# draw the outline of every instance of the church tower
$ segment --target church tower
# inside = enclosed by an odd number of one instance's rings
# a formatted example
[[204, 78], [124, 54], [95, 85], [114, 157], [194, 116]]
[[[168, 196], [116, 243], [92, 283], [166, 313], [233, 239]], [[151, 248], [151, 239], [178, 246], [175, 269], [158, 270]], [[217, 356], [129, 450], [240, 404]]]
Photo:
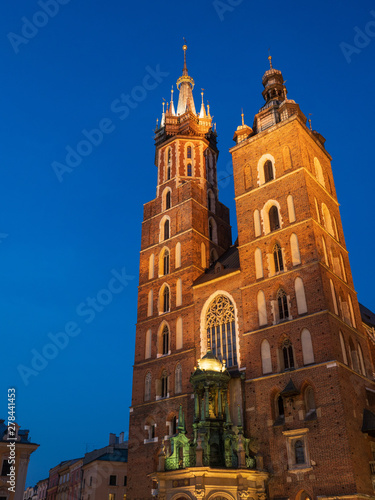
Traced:
[[343, 497], [358, 498], [363, 494], [374, 495], [370, 465], [375, 444], [371, 438], [373, 430], [368, 424], [366, 412], [373, 409], [373, 367], [369, 352], [368, 339], [361, 325], [361, 317], [348, 258], [331, 167], [331, 158], [324, 146], [325, 139], [317, 132], [306, 126], [306, 118], [296, 103], [288, 97], [281, 72], [273, 68], [270, 57], [270, 69], [262, 76], [264, 105], [255, 116], [253, 129], [242, 123], [235, 132], [236, 145], [231, 150], [233, 161], [238, 227], [238, 245], [242, 276], [242, 312], [243, 320], [242, 347], [246, 361], [245, 402], [248, 432], [258, 440], [265, 466], [273, 475], [269, 485], [269, 498], [314, 498]]
[[202, 101], [199, 114], [197, 113], [193, 96], [194, 80], [188, 73], [186, 58], [187, 45], [183, 45], [184, 61], [182, 75], [177, 81], [179, 96], [176, 110], [173, 100], [173, 88], [170, 102], [164, 107], [161, 121], [155, 132], [157, 179], [156, 199], [145, 204], [140, 257], [140, 270], [138, 304], [138, 313], [129, 442], [129, 484], [128, 491], [130, 498], [149, 497], [151, 489], [151, 481], [144, 476], [155, 470], [162, 438], [175, 434], [180, 403], [188, 416], [192, 410], [189, 405], [193, 389], [189, 382], [189, 377], [196, 363], [196, 340], [194, 332], [194, 301], [192, 284], [199, 275], [231, 245], [231, 228], [229, 222], [229, 210], [219, 202], [216, 172], [218, 151], [209, 106]]
[[322, 135], [312, 129], [296, 102], [288, 98], [282, 73], [271, 65], [262, 78], [264, 105], [256, 115], [252, 128], [243, 121], [234, 133], [235, 146], [231, 148], [239, 240], [232, 246], [228, 209], [219, 202], [216, 169], [218, 150], [209, 107], [202, 103], [198, 114], [193, 97], [194, 79], [188, 74], [185, 44], [182, 76], [177, 81], [179, 96], [176, 108], [173, 99], [163, 107], [162, 118], [155, 131], [157, 178], [156, 198], [144, 206], [132, 403], [130, 411], [128, 499], [156, 497], [160, 500], [306, 500], [375, 498], [375, 387], [369, 338], [363, 326], [346, 248], [329, 155]]

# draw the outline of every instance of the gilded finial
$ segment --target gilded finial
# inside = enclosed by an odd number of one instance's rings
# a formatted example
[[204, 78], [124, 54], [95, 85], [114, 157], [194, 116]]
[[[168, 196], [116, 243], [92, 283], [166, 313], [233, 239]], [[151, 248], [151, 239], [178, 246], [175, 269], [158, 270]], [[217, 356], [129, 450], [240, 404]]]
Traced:
[[272, 62], [272, 56], [270, 54], [270, 49], [268, 49], [269, 56], [268, 57], [269, 62], [270, 66], [270, 69], [273, 69]]
[[174, 89], [173, 91], [173, 86], [172, 84], [171, 91], [171, 102], [173, 102], [173, 97]]
[[244, 123], [244, 117], [243, 108], [240, 110], [242, 111], [241, 115], [242, 119], [242, 126], [246, 125]]
[[202, 100], [202, 104], [204, 104], [204, 90], [206, 90], [202, 88], [201, 90], [202, 92], [201, 91]]
[[162, 106], [163, 108], [163, 115], [165, 111], [165, 99], [163, 98]]

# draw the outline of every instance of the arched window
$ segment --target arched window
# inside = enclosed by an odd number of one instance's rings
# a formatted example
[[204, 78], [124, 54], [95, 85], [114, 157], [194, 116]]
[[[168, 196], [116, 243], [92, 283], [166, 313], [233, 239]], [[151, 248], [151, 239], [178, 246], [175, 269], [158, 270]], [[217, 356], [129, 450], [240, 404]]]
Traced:
[[344, 263], [343, 258], [341, 252], [339, 257], [340, 259], [340, 263], [342, 276], [345, 282], [347, 282], [347, 277]]
[[322, 204], [322, 209], [324, 224], [326, 230], [331, 236], [335, 237], [335, 235], [333, 227], [331, 215], [327, 206], [323, 203]]
[[147, 314], [148, 316], [152, 316], [153, 314], [153, 290], [151, 289], [148, 294], [148, 301]]
[[178, 278], [176, 284], [176, 306], [181, 306], [182, 304], [182, 282], [181, 278]]
[[163, 290], [162, 297], [162, 312], [169, 312], [170, 308], [170, 294], [168, 285], [165, 285]]
[[168, 148], [167, 157], [167, 161], [166, 176], [166, 180], [170, 180], [171, 178], [171, 148]]
[[263, 270], [262, 253], [260, 248], [256, 248], [254, 255], [255, 260], [255, 264], [256, 278], [257, 279], [263, 278]]
[[167, 210], [171, 208], [171, 191], [168, 190], [165, 197], [165, 209]]
[[329, 267], [329, 263], [327, 249], [324, 237], [322, 237], [322, 242], [324, 258], [325, 263], [327, 267]]
[[284, 421], [285, 415], [284, 404], [282, 396], [279, 394], [276, 398], [275, 403], [276, 409], [275, 407], [276, 413], [276, 420], [280, 423]]
[[237, 365], [236, 333], [234, 307], [229, 298], [223, 295], [218, 295], [211, 303], [206, 314], [206, 324], [207, 336], [210, 341], [212, 351], [220, 360], [226, 360], [228, 367]]
[[319, 161], [315, 156], [314, 158], [314, 163], [315, 171], [315, 175], [319, 183], [324, 187], [325, 187], [325, 184], [323, 172], [321, 165]]
[[257, 295], [257, 302], [258, 312], [259, 326], [262, 326], [267, 325], [267, 317], [266, 302], [264, 292], [260, 290]]
[[302, 314], [307, 313], [307, 306], [305, 293], [303, 281], [301, 277], [297, 277], [295, 280], [295, 293], [297, 305], [297, 308], [298, 314]]
[[183, 322], [182, 317], [178, 317], [176, 323], [176, 349], [181, 349], [183, 346]]
[[346, 365], [348, 365], [348, 361], [346, 347], [344, 339], [341, 331], [340, 330], [339, 335], [340, 343], [342, 351], [343, 359], [343, 360]]
[[287, 296], [284, 290], [280, 289], [277, 294], [277, 298], [279, 321], [282, 321], [288, 319], [289, 317], [288, 301]]
[[271, 232], [279, 229], [280, 227], [279, 215], [277, 207], [274, 204], [270, 209], [268, 214], [269, 218], [270, 232], [271, 230]]
[[351, 365], [352, 369], [358, 372], [359, 372], [359, 368], [357, 351], [356, 350], [354, 346], [354, 344], [351, 338], [349, 338], [349, 349], [350, 353]]
[[360, 345], [358, 342], [358, 353], [360, 365], [360, 368], [362, 375], [366, 376], [366, 372], [364, 362], [362, 350]]
[[303, 361], [304, 365], [306, 365], [314, 363], [314, 356], [311, 335], [308, 329], [304, 328], [302, 331], [301, 336], [301, 340], [303, 357]]
[[211, 191], [213, 190], [209, 190], [207, 195], [208, 209], [210, 211], [215, 212], [215, 197], [213, 192]]
[[255, 236], [257, 237], [261, 235], [261, 225], [260, 214], [259, 210], [255, 210], [254, 213], [254, 224]]
[[217, 249], [211, 249], [210, 254], [210, 262], [212, 263], [217, 261], [219, 257], [218, 258], [218, 254], [216, 250]]
[[264, 164], [264, 178], [266, 183], [274, 179], [273, 168], [272, 162], [269, 160], [267, 160]]
[[163, 259], [163, 275], [165, 275], [169, 274], [170, 270], [170, 253], [168, 249], [166, 249], [164, 250]]
[[180, 363], [178, 363], [175, 370], [175, 392], [176, 394], [180, 394], [182, 391], [182, 369]]
[[291, 254], [292, 258], [292, 262], [293, 266], [295, 266], [301, 264], [301, 260], [299, 248], [298, 238], [296, 234], [292, 233], [290, 237]]
[[354, 312], [351, 296], [349, 294], [348, 297], [349, 309], [351, 321], [353, 327], [356, 328], [356, 324]]
[[284, 370], [289, 370], [293, 369], [295, 365], [294, 363], [294, 359], [293, 348], [291, 343], [289, 339], [286, 339], [283, 343], [282, 347], [282, 351]]
[[294, 445], [295, 455], [295, 463], [298, 464], [304, 464], [305, 462], [305, 458], [304, 445], [302, 440], [298, 439], [299, 440], [296, 440]]
[[192, 176], [192, 165], [189, 163], [187, 166], [187, 176]]
[[187, 158], [190, 159], [192, 158], [192, 150], [191, 146], [188, 146], [187, 149]]
[[282, 254], [282, 250], [279, 244], [277, 242], [274, 246], [273, 251], [274, 264], [275, 268], [275, 272], [279, 272], [284, 270], [283, 258]]
[[272, 367], [271, 354], [269, 342], [265, 339], [262, 341], [261, 348], [262, 369], [263, 374], [273, 373], [272, 372]]
[[315, 202], [315, 205], [317, 220], [319, 223], [320, 224], [321, 222], [319, 209], [318, 204], [316, 197], [314, 198]]
[[154, 277], [154, 269], [155, 255], [153, 254], [152, 253], [149, 259], [149, 279], [153, 279]]
[[311, 415], [312, 413], [316, 411], [316, 406], [315, 401], [314, 392], [311, 386], [308, 386], [305, 390], [304, 396], [306, 412], [306, 417]]
[[168, 375], [166, 370], [163, 370], [161, 380], [161, 397], [163, 398], [168, 397]]
[[217, 243], [217, 230], [215, 220], [211, 217], [210, 217], [208, 222], [209, 230], [209, 239], [215, 243]]
[[162, 353], [163, 355], [168, 354], [169, 350], [169, 329], [167, 325], [166, 324], [163, 328], [162, 335]]
[[145, 380], [145, 385], [144, 400], [146, 401], [150, 401], [151, 397], [151, 380], [152, 382], [151, 374], [149, 371], [146, 375]]
[[179, 241], [176, 245], [175, 250], [175, 267], [178, 268], [181, 266], [181, 244]]
[[206, 247], [204, 243], [202, 241], [201, 246], [201, 265], [204, 269], [205, 268], [207, 267], [206, 254]]
[[295, 222], [296, 219], [295, 212], [293, 197], [292, 195], [288, 195], [287, 199], [288, 215], [290, 224], [291, 223]]
[[169, 219], [166, 219], [164, 223], [164, 240], [165, 240], [169, 239], [170, 235], [170, 223]]
[[335, 288], [332, 279], [330, 279], [330, 285], [332, 298], [334, 309], [335, 314], [338, 315], [338, 309], [336, 295]]
[[149, 359], [151, 356], [152, 338], [152, 334], [151, 329], [148, 329], [146, 333], [145, 352], [145, 359]]

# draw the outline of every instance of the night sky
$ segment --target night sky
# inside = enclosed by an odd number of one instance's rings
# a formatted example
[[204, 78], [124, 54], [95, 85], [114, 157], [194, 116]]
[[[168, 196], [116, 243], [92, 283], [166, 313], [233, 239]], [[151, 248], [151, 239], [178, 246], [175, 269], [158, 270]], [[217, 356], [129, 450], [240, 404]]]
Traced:
[[[375, 4], [369, 1], [261, 2], [241, 0], [138, 2], [91, 0], [7, 0], [1, 5], [0, 26], [0, 244], [1, 418], [7, 419], [7, 388], [16, 387], [17, 421], [41, 447], [31, 456], [27, 485], [33, 485], [60, 461], [81, 456], [87, 451], [107, 445], [109, 432], [128, 431], [136, 316], [139, 257], [143, 204], [156, 197], [153, 135], [156, 119], [161, 117], [162, 99], [170, 100], [170, 88], [181, 74], [183, 62], [183, 36], [187, 41], [188, 71], [195, 81], [194, 97], [198, 110], [202, 86], [218, 130], [220, 200], [230, 207], [234, 241], [236, 237], [234, 194], [229, 148], [243, 108], [247, 125], [252, 126], [254, 116], [263, 103], [261, 77], [269, 67], [267, 58], [270, 47], [275, 68], [282, 70], [290, 98], [299, 103], [305, 115], [311, 114], [313, 127], [327, 139], [326, 148], [330, 154], [354, 280], [360, 302], [375, 311], [375, 277], [373, 204], [374, 192], [374, 106]], [[129, 94], [134, 97], [126, 105], [120, 101]]]

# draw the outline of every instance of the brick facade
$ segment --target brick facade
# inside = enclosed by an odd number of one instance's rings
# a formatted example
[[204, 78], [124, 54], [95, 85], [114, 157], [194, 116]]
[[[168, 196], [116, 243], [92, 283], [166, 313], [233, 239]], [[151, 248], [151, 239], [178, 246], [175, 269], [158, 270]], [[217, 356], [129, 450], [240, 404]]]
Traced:
[[[246, 435], [252, 438], [260, 462], [271, 477], [268, 486], [268, 498], [356, 498], [374, 495], [369, 463], [373, 460], [371, 432], [361, 432], [364, 409], [375, 410], [367, 393], [375, 390], [369, 338], [362, 326], [361, 315], [353, 283], [330, 162], [331, 158], [324, 147], [324, 137], [306, 127], [306, 119], [295, 102], [287, 99], [281, 73], [271, 67], [263, 77], [265, 105], [255, 117], [253, 129], [243, 124], [235, 131], [236, 144], [232, 149], [239, 242], [232, 246], [228, 209], [217, 200], [216, 164], [217, 160], [216, 135], [205, 108], [197, 115], [186, 105], [184, 114], [175, 115], [173, 103], [169, 105], [156, 134], [157, 198], [145, 205], [141, 247], [138, 315], [129, 442], [129, 477], [128, 498], [150, 498], [153, 485], [147, 475], [156, 470], [162, 442], [171, 432], [170, 423], [181, 405], [185, 412], [187, 429], [191, 433], [194, 405], [189, 377], [207, 348], [206, 312], [214, 297], [222, 295], [229, 298], [234, 306], [238, 365], [231, 367], [230, 410], [233, 423], [237, 424], [239, 404]], [[164, 273], [159, 259], [167, 247], [170, 253], [168, 273]], [[166, 284], [170, 289], [168, 310], [163, 310], [161, 291]], [[169, 330], [168, 349], [163, 351], [161, 336], [165, 324]], [[177, 392], [176, 369], [179, 365], [182, 373], [181, 387]], [[184, 96], [189, 95], [187, 76], [181, 77]], [[182, 303], [177, 306], [178, 278], [182, 285]], [[170, 222], [168, 238], [163, 234], [163, 224], [167, 217]], [[166, 187], [171, 191], [170, 209], [165, 204]], [[179, 266], [176, 248], [178, 242], [182, 246]], [[147, 376], [151, 381], [150, 394], [146, 397]], [[151, 289], [153, 303], [151, 312], [149, 303]], [[282, 268], [276, 269], [277, 254]], [[163, 387], [162, 377], [167, 376], [167, 385]], [[274, 224], [272, 211], [279, 217]], [[150, 272], [150, 258], [154, 263]]]

